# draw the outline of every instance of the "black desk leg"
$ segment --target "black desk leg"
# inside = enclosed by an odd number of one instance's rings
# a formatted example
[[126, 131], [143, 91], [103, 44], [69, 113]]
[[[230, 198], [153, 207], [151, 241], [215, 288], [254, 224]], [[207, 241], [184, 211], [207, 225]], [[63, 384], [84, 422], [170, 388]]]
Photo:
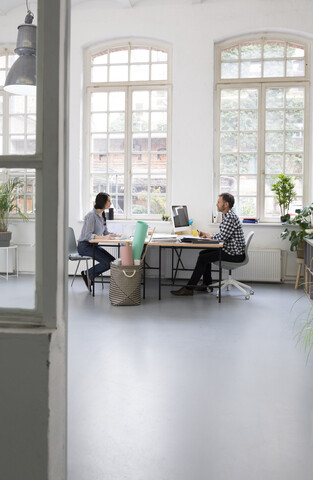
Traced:
[[93, 243], [93, 281], [92, 290], [93, 294], [92, 292], [93, 298], [95, 295], [95, 251], [96, 245], [97, 244]]
[[162, 248], [163, 247], [159, 246], [159, 300], [161, 300], [161, 254]]
[[221, 258], [222, 249], [220, 247], [219, 249], [219, 303], [221, 303], [221, 287], [222, 275]]

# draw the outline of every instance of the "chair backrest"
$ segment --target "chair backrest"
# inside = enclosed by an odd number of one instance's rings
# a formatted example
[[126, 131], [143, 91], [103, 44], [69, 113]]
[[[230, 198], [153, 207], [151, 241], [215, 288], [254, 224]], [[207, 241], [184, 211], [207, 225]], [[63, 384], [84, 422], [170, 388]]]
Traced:
[[246, 244], [245, 249], [245, 258], [244, 262], [247, 263], [248, 263], [249, 260], [248, 251], [250, 243], [254, 234], [254, 232], [249, 232], [245, 240]]
[[68, 255], [77, 255], [77, 244], [74, 231], [72, 227], [69, 227], [68, 247]]

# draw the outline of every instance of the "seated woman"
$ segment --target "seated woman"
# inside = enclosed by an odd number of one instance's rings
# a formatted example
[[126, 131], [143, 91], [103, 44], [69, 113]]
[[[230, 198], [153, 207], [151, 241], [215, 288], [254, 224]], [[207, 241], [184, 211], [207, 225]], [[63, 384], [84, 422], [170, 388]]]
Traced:
[[[111, 203], [110, 195], [104, 192], [100, 192], [96, 197], [94, 207], [84, 218], [84, 224], [78, 242], [78, 251], [80, 255], [93, 257], [93, 246], [89, 242], [93, 239], [112, 240], [119, 236], [110, 232], [109, 232], [106, 225], [106, 217], [104, 211], [110, 207]], [[116, 259], [101, 246], [96, 245], [95, 250], [95, 260], [100, 263], [95, 265], [95, 277], [110, 269], [110, 263]], [[90, 291], [94, 281], [93, 270], [92, 267], [87, 271], [82, 271], [81, 274], [88, 290]]]

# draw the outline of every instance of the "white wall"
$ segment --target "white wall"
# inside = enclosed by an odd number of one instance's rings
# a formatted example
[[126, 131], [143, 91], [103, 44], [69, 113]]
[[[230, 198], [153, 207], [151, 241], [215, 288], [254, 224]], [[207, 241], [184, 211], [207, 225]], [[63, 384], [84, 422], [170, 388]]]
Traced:
[[[81, 200], [83, 149], [84, 135], [82, 131], [84, 88], [83, 78], [84, 60], [84, 49], [102, 42], [124, 38], [146, 38], [166, 42], [172, 47], [173, 57], [173, 81], [172, 176], [171, 185], [172, 201], [187, 203], [191, 217], [195, 219], [197, 228], [209, 231], [213, 228], [209, 225], [216, 200], [212, 194], [213, 177], [214, 127], [214, 43], [223, 39], [252, 32], [267, 31], [289, 32], [311, 38], [313, 31], [312, 19], [313, 5], [305, 0], [297, 2], [291, 1], [224, 1], [192, 4], [177, 2], [159, 6], [136, 6], [131, 9], [107, 9], [99, 0], [75, 6], [72, 11], [70, 111], [71, 111], [70, 152], [70, 180], [69, 191], [70, 203], [69, 220], [78, 235], [81, 228], [80, 221], [85, 213]], [[254, 229], [256, 233], [252, 243], [252, 248], [280, 248], [288, 252], [289, 242], [280, 240], [281, 225], [275, 227], [256, 225]], [[292, 252], [286, 264], [286, 279], [294, 278], [297, 266]], [[309, 195], [308, 202], [313, 199]]]

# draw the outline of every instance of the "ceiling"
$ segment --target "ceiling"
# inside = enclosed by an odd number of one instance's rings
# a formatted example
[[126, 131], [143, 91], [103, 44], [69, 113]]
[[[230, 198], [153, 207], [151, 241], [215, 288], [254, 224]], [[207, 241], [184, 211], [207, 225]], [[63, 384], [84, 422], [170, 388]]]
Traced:
[[[130, 8], [141, 5], [145, 4], [150, 5], [158, 5], [164, 2], [160, 2], [160, 0], [100, 0], [104, 5], [110, 7], [114, 6], [118, 8]], [[26, 0], [0, 0], [0, 15], [6, 15], [9, 11], [21, 6], [25, 5], [25, 11], [26, 9]], [[167, 0], [163, 3], [189, 4], [198, 4], [203, 3], [207, 0]], [[33, 0], [28, 0], [29, 9], [33, 11], [36, 10], [37, 1]], [[76, 5], [80, 3], [89, 2], [94, 0], [71, 0], [71, 5]]]

